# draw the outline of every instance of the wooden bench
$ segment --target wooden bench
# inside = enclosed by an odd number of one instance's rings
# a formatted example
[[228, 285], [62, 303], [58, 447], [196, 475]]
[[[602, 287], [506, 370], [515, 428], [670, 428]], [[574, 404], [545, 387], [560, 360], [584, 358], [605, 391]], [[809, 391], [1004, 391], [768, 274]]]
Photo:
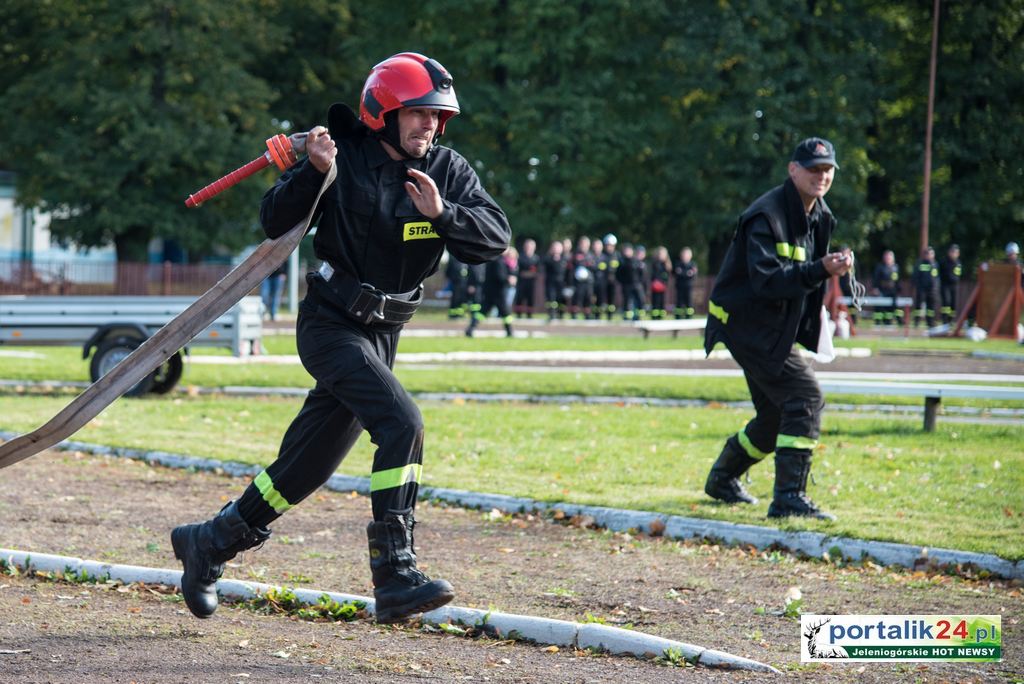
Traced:
[[930, 432], [935, 430], [937, 411], [943, 397], [954, 398], [973, 398], [995, 400], [1024, 400], [1024, 387], [1000, 387], [980, 385], [936, 384], [901, 382], [883, 382], [832, 380], [820, 380], [819, 384], [824, 392], [834, 394], [847, 394], [893, 396], [914, 396], [925, 397], [923, 430]]
[[660, 320], [638, 321], [634, 323], [634, 327], [640, 331], [645, 339], [653, 332], [671, 332], [675, 339], [680, 331], [694, 331], [703, 330], [706, 326], [706, 318], [695, 318], [693, 319], [678, 319]]

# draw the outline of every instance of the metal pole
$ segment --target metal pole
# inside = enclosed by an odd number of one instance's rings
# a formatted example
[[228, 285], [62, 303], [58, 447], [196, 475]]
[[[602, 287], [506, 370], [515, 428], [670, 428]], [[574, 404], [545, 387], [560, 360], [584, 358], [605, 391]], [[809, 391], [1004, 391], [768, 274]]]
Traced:
[[924, 171], [920, 247], [922, 254], [929, 243], [929, 215], [930, 197], [932, 137], [937, 59], [937, 50], [940, 0], [934, 0], [933, 11], [933, 20], [927, 112], [924, 160]]

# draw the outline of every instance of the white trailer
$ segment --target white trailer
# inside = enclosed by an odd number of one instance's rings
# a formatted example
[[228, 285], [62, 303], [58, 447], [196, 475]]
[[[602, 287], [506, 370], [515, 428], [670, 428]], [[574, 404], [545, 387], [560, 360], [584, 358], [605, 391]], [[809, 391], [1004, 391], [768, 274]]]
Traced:
[[[161, 296], [12, 296], [0, 296], [0, 345], [45, 345], [82, 346], [84, 360], [91, 357], [90, 374], [93, 383], [195, 301], [195, 297]], [[209, 346], [230, 348], [236, 357], [260, 352], [263, 306], [259, 297], [251, 296], [241, 300], [193, 339], [189, 346]], [[147, 392], [166, 393], [172, 389], [181, 377], [183, 369], [182, 351], [189, 353], [186, 346], [126, 394], [138, 396]]]

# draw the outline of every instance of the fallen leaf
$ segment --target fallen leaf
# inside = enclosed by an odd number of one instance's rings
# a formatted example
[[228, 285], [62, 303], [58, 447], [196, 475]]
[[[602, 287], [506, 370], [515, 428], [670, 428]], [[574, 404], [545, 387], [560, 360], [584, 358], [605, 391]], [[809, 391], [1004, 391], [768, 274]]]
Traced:
[[552, 653], [556, 653], [560, 650], [558, 646], [552, 645], [545, 648], [543, 652]]

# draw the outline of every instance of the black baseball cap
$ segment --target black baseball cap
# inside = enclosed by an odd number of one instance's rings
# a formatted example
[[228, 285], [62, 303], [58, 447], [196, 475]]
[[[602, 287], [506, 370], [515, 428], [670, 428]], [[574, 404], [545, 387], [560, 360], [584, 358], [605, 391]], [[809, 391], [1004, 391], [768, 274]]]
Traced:
[[839, 170], [835, 157], [834, 145], [825, 139], [817, 137], [811, 137], [800, 142], [794, 151], [792, 160], [804, 167], [808, 168], [822, 164], [828, 164]]

